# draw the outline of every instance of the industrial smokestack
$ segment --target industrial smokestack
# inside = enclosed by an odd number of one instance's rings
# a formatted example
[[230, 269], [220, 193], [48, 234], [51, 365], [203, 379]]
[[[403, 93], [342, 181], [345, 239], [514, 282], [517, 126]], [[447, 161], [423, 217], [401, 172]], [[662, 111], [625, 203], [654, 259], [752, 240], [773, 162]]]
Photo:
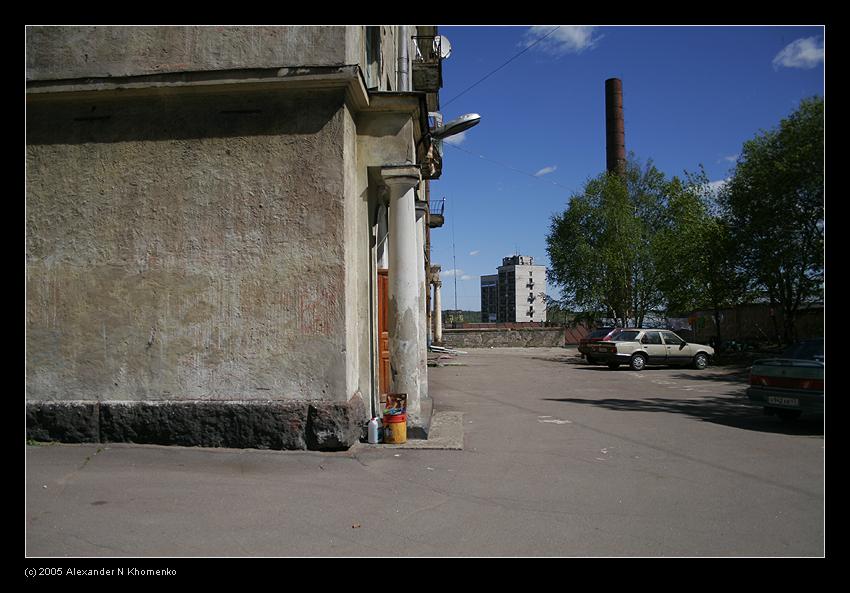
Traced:
[[612, 78], [605, 81], [606, 99], [606, 143], [607, 171], [625, 176], [626, 164], [626, 158], [624, 132], [623, 99], [621, 79]]

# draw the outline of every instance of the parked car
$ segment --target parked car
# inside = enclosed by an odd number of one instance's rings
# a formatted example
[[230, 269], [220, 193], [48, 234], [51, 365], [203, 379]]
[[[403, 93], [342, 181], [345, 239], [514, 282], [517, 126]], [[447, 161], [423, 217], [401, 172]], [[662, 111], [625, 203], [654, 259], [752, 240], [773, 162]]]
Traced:
[[586, 336], [580, 340], [578, 347], [578, 351], [585, 356], [588, 363], [595, 365], [596, 361], [591, 352], [590, 345], [600, 341], [609, 341], [620, 332], [622, 331], [622, 328], [617, 328], [607, 327], [594, 330]]
[[802, 340], [788, 348], [782, 357], [755, 361], [750, 371], [749, 387], [746, 392], [749, 399], [763, 405], [765, 413], [769, 415], [778, 415], [781, 420], [792, 420], [801, 416], [803, 412], [816, 413], [823, 413], [824, 403], [824, 339]]
[[691, 365], [700, 370], [707, 366], [714, 355], [714, 349], [706, 345], [689, 343], [670, 330], [646, 329], [623, 329], [611, 341], [597, 342], [590, 346], [591, 357], [605, 363], [613, 370], [625, 363], [634, 371], [641, 371], [648, 365]]

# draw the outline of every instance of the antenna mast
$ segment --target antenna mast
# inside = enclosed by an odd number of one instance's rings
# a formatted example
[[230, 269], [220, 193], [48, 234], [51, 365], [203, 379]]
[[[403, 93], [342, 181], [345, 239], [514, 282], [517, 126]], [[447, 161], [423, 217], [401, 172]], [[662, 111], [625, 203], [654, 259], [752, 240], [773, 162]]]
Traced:
[[455, 218], [453, 215], [452, 220], [452, 244], [454, 276], [454, 293], [455, 315], [456, 316], [458, 310], [457, 295], [457, 271], [455, 252], [455, 235], [454, 231], [455, 227]]

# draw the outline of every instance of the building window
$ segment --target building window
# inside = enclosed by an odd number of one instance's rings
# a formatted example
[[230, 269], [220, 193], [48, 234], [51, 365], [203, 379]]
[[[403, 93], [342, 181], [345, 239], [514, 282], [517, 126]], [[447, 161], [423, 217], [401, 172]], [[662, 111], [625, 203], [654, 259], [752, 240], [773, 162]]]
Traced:
[[366, 79], [366, 85], [369, 90], [379, 89], [380, 83], [381, 57], [381, 27], [377, 26], [367, 26], [365, 33], [365, 64], [366, 70], [364, 74]]

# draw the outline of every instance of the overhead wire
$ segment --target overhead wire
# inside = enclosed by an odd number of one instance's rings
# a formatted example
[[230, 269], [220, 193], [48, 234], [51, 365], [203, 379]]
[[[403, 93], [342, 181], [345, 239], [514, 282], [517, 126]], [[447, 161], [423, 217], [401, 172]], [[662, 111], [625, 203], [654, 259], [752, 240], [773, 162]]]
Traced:
[[[516, 59], [550, 36], [562, 26], [556, 26], [540, 38], [510, 58], [505, 62], [465, 89], [448, 101], [442, 104], [443, 108], [481, 83]], [[568, 190], [573, 191], [573, 189], [551, 180], [543, 179], [538, 175], [521, 170], [501, 162], [490, 159], [482, 155], [477, 155], [454, 144], [443, 142], [456, 149], [466, 153], [494, 163], [518, 173], [532, 177], [541, 181], [550, 183]]]
[[[491, 76], [528, 51], [543, 41], [560, 28], [560, 26], [555, 26], [551, 31], [510, 58], [498, 67], [441, 105], [442, 109], [483, 82]], [[444, 141], [443, 144], [484, 160], [489, 161], [518, 173], [530, 176], [541, 181], [548, 182], [566, 189], [573, 192], [573, 189], [551, 180], [543, 180], [538, 176], [483, 156], [484, 155], [477, 155], [454, 144], [448, 143]], [[457, 310], [457, 265], [455, 259], [454, 222], [452, 223], [452, 253], [453, 263], [455, 270], [454, 278], [455, 286], [455, 310]]]
[[442, 104], [441, 107], [443, 108], [494, 74], [503, 68], [523, 54], [535, 46], [543, 41], [562, 26], [556, 26], [545, 35], [512, 57], [495, 69], [448, 101]]
[[522, 170], [506, 164], [472, 152], [462, 148], [457, 145], [444, 142], [444, 145], [447, 145], [457, 150], [464, 152], [468, 154], [493, 163], [513, 171], [533, 178], [545, 183], [550, 183], [568, 190], [572, 192], [574, 189], [552, 180], [548, 179], [544, 179], [539, 175]]

